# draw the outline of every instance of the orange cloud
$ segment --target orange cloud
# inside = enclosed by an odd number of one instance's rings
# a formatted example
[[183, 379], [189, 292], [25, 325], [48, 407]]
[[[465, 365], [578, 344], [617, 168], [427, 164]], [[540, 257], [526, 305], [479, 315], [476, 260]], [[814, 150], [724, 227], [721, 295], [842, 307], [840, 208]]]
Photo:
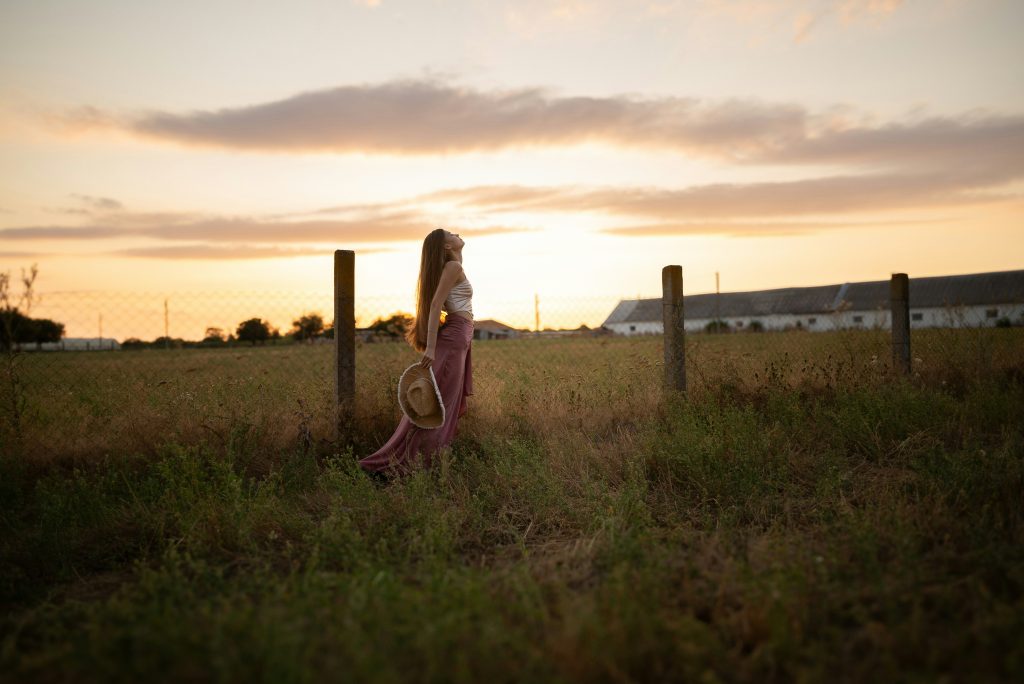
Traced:
[[952, 172], [929, 174], [877, 174], [857, 176], [840, 176], [779, 182], [705, 184], [683, 188], [609, 188], [490, 186], [450, 190], [424, 195], [424, 199], [438, 198], [453, 202], [464, 208], [477, 208], [488, 211], [518, 212], [522, 211], [587, 212], [609, 215], [624, 215], [670, 221], [714, 218], [718, 219], [846, 213], [983, 204], [1011, 200], [1015, 195], [981, 191], [969, 168], [962, 176]]
[[666, 147], [717, 157], [740, 156], [805, 135], [808, 113], [794, 105], [772, 105], [740, 100], [706, 103], [694, 98], [557, 97], [540, 88], [485, 92], [445, 86], [428, 79], [396, 81], [379, 85], [348, 86], [296, 95], [282, 100], [243, 107], [185, 113], [151, 112], [136, 115], [104, 113], [91, 106], [45, 117], [61, 130], [77, 133], [113, 128], [146, 138], [186, 145], [238, 149], [335, 153], [436, 154], [523, 147], [542, 147], [577, 144], [595, 140], [630, 146]]
[[27, 251], [0, 251], [0, 258], [5, 259], [19, 259], [23, 258], [28, 259], [50, 256], [51, 254], [43, 252]]
[[[385, 243], [399, 241], [418, 241], [439, 225], [422, 213], [401, 210], [329, 220], [284, 221], [247, 217], [199, 216], [193, 213], [173, 214], [169, 213], [121, 212], [95, 216], [92, 225], [68, 226], [53, 225], [0, 228], [0, 240], [88, 240], [133, 237], [142, 237], [166, 240], [199, 240], [207, 243], [224, 242], [252, 245], [262, 243], [309, 243], [332, 244]], [[465, 236], [477, 237], [530, 230], [526, 228], [496, 224], [479, 227], [459, 227]], [[130, 251], [132, 256], [173, 255], [173, 251], [142, 248]], [[336, 213], [344, 209], [336, 206], [332, 211]]]
[[874, 125], [831, 110], [816, 115], [799, 106], [738, 99], [711, 102], [695, 98], [559, 97], [537, 88], [487, 92], [445, 86], [428, 79], [389, 82], [381, 85], [349, 86], [301, 94], [278, 101], [244, 107], [187, 113], [153, 112], [137, 116], [102, 114], [89, 107], [62, 115], [62, 125], [78, 131], [111, 126], [145, 137], [187, 145], [256, 150], [306, 152], [353, 152], [413, 155], [572, 145], [596, 140], [624, 147], [670, 150], [744, 164], [843, 164], [874, 168], [933, 168], [943, 164], [997, 167], [997, 173], [1024, 169], [1024, 116], [977, 113]]
[[830, 230], [851, 228], [945, 223], [950, 219], [921, 219], [917, 220], [834, 221], [766, 221], [744, 222], [738, 221], [653, 223], [604, 229], [600, 232], [627, 237], [659, 237], [683, 235], [712, 234], [740, 237], [770, 237], [795, 235]]
[[[325, 249], [303, 248], [284, 248], [272, 246], [248, 245], [225, 245], [192, 244], [182, 245], [142, 247], [117, 250], [107, 253], [116, 256], [170, 259], [231, 260], [248, 259], [286, 258], [301, 256], [330, 255], [330, 251]], [[359, 249], [360, 254], [391, 251], [387, 249], [378, 248], [376, 249]]]
[[[1020, 200], [1008, 183], [1021, 176], [1020, 163], [1012, 154], [1000, 155], [993, 151], [987, 165], [966, 160], [936, 172], [842, 175], [786, 181], [705, 184], [679, 188], [493, 185], [443, 189], [385, 203], [341, 205], [265, 217], [225, 216], [179, 212], [93, 211], [89, 225], [38, 225], [0, 229], [1, 240], [89, 240], [131, 237], [203, 243], [171, 248], [141, 247], [123, 251], [123, 255], [174, 258], [201, 258], [234, 252], [234, 258], [260, 258], [277, 255], [300, 255], [294, 249], [286, 254], [277, 244], [306, 245], [315, 254], [323, 250], [311, 245], [383, 243], [420, 240], [440, 224], [417, 206], [446, 202], [470, 225], [485, 223], [479, 227], [457, 226], [467, 238], [539, 230], [495, 220], [499, 214], [587, 214], [641, 219], [645, 223], [608, 229], [624, 235], [712, 233], [725, 234], [773, 234], [853, 226], [849, 214], [1004, 203]], [[800, 153], [809, 156], [871, 155], [872, 147], [885, 148], [884, 135], [880, 140], [840, 141], [831, 150], [811, 146]], [[813, 216], [815, 223], [781, 220]], [[821, 222], [822, 216], [841, 216], [838, 222]], [[909, 151], [903, 151], [908, 163], [916, 157]], [[330, 215], [336, 218], [293, 218]]]

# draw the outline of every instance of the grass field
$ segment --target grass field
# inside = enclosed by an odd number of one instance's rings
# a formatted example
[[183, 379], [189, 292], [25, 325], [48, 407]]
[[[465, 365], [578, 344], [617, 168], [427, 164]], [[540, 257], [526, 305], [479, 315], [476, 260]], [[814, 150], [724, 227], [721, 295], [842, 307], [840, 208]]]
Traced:
[[[687, 351], [688, 398], [662, 391], [662, 338], [584, 338], [473, 342], [474, 395], [456, 441], [434, 468], [382, 486], [363, 475], [354, 462], [387, 439], [400, 416], [394, 399], [398, 374], [418, 357], [404, 344], [365, 345], [357, 351], [357, 422], [349, 441], [333, 442], [330, 348], [311, 347], [36, 354], [19, 356], [16, 397], [4, 372], [0, 458], [1, 678], [10, 681], [128, 680], [397, 681], [1008, 681], [1024, 670], [1024, 329], [914, 331], [914, 373], [908, 379], [892, 372], [888, 335], [878, 331], [690, 336]], [[21, 398], [20, 430], [7, 408]]]

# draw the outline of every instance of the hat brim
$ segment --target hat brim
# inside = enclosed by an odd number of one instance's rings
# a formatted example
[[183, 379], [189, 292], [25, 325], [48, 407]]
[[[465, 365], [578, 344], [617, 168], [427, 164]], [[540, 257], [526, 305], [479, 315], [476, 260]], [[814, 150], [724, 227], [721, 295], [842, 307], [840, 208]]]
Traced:
[[432, 367], [428, 367], [429, 377], [431, 384], [434, 389], [440, 411], [425, 416], [421, 416], [412, 411], [405, 401], [404, 394], [406, 388], [415, 378], [408, 374], [418, 375], [415, 369], [423, 367], [417, 362], [406, 368], [400, 377], [398, 384], [398, 402], [402, 411], [414, 425], [426, 429], [435, 429], [442, 426], [445, 421], [445, 407]]

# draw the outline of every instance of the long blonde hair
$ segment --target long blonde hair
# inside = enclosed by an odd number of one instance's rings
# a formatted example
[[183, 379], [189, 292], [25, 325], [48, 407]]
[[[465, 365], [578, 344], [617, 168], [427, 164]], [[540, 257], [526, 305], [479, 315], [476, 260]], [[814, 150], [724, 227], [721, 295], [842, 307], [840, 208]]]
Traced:
[[423, 242], [419, 277], [417, 282], [416, 311], [413, 325], [406, 331], [405, 339], [418, 353], [426, 350], [428, 321], [431, 304], [446, 262], [450, 260], [445, 249], [445, 229], [438, 228], [428, 233]]

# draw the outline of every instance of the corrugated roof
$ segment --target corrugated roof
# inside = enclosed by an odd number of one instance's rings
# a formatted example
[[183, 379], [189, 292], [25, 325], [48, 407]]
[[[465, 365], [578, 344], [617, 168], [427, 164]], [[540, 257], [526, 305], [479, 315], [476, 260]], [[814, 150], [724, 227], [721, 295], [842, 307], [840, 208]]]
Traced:
[[661, 299], [645, 299], [641, 300], [623, 300], [618, 303], [615, 308], [603, 324], [625, 322], [629, 319], [638, 305], [646, 305], [652, 302], [657, 304], [660, 319], [660, 311]]
[[[784, 288], [758, 291], [684, 295], [685, 316], [691, 319], [723, 317], [764, 316], [775, 314], [824, 314], [835, 310], [846, 302], [845, 309], [863, 311], [889, 308], [890, 280], [881, 280], [810, 287]], [[1007, 304], [1024, 302], [1024, 269], [987, 273], [911, 278], [909, 283], [910, 306], [916, 308], [943, 307], [949, 305]], [[620, 301], [603, 325], [614, 323], [662, 322], [662, 300], [658, 298]]]
[[[910, 279], [910, 302], [912, 306], [926, 306], [963, 305], [1017, 303], [1024, 302], [1024, 270]], [[927, 302], [918, 305], [917, 300]]]
[[[714, 318], [716, 314], [722, 317], [751, 316], [763, 316], [788, 313], [799, 314], [817, 312], [825, 310], [831, 305], [840, 286], [835, 285], [801, 288], [785, 288], [761, 291], [715, 294], [714, 293], [684, 296], [684, 310], [687, 316], [693, 318]], [[716, 303], [716, 298], [720, 298], [720, 302]]]
[[474, 320], [474, 329], [480, 329], [485, 328], [487, 329], [501, 331], [511, 331], [515, 329], [508, 325], [492, 319]]

